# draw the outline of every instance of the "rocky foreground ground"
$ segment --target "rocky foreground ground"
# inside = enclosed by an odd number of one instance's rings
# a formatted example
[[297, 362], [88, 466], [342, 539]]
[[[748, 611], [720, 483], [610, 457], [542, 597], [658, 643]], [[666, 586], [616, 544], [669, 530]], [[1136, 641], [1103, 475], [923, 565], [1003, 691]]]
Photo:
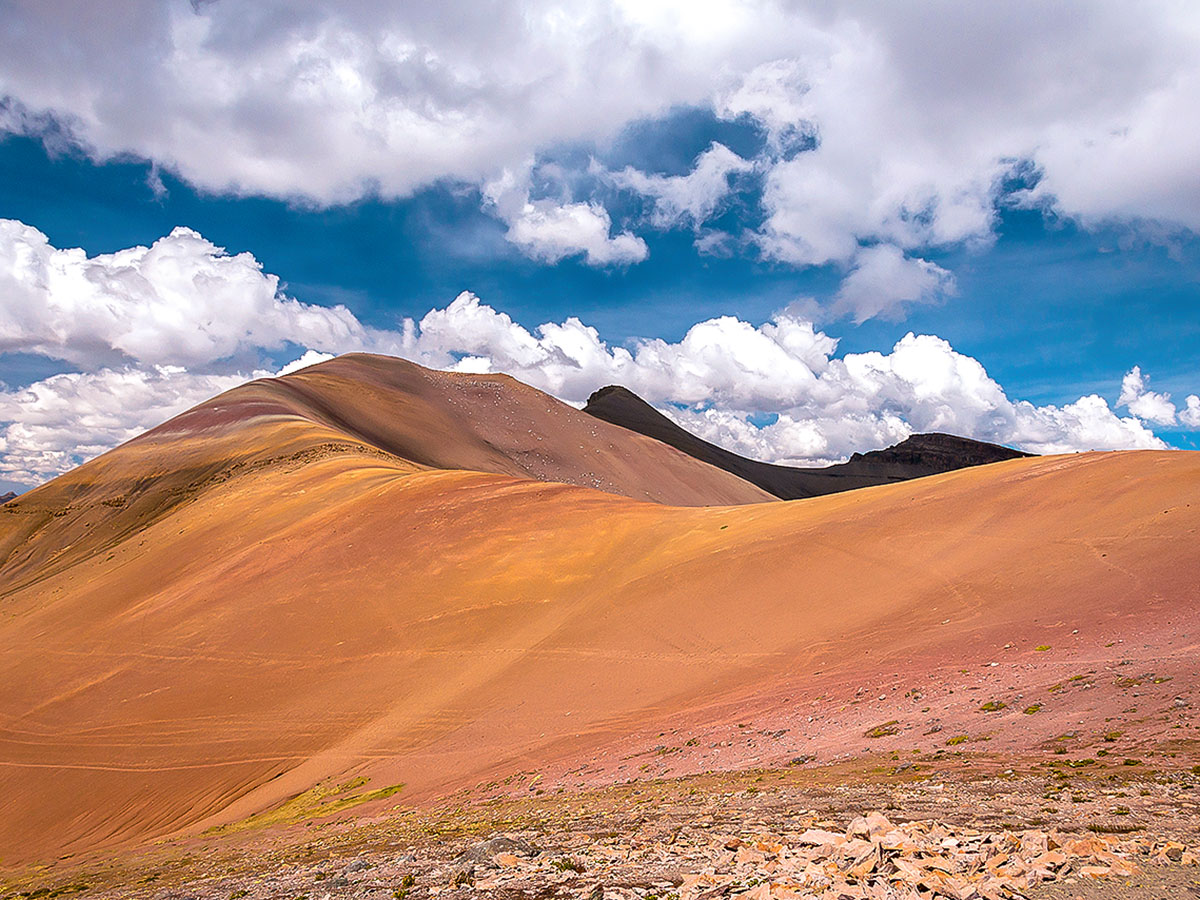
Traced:
[[310, 818], [284, 826], [250, 827], [171, 843], [134, 857], [71, 863], [11, 877], [0, 898], [63, 897], [222, 900], [371, 898], [375, 900], [546, 900], [551, 897], [596, 900], [742, 900], [973, 898], [1182, 898], [1200, 896], [1200, 778], [1188, 768], [1151, 771], [1117, 761], [1051, 768], [985, 757], [946, 758], [936, 771], [883, 759], [867, 764], [788, 768], [631, 783], [580, 793], [540, 793], [534, 776], [515, 777], [508, 796], [478, 801], [465, 794], [436, 810], [388, 809], [368, 821]]

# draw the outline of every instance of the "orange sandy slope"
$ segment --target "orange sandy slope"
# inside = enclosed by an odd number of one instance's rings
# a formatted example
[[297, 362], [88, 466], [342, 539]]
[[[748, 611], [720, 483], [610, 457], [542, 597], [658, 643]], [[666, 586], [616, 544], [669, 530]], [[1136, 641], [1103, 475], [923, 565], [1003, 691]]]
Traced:
[[[803, 696], [812, 671], [866, 672], [900, 657], [923, 667], [974, 658], [1044, 622], [1114, 623], [1134, 635], [1165, 613], [1196, 617], [1200, 559], [1200, 454], [1141, 452], [1019, 460], [896, 485], [801, 501], [705, 508], [667, 507], [578, 487], [486, 473], [441, 470], [431, 454], [413, 463], [379, 450], [385, 440], [339, 424], [309, 398], [303, 415], [279, 413], [267, 382], [263, 415], [220, 416], [230, 394], [4, 507], [0, 588], [0, 864], [10, 865], [202, 829], [269, 808], [326, 778], [366, 775], [375, 787], [404, 781], [410, 803], [501, 773], [601, 755], [629, 734], [682, 716], [699, 725], [729, 698]], [[502, 440], [487, 431], [514, 411], [499, 407], [471, 451], [488, 457]], [[597, 423], [614, 467], [640, 463]]]

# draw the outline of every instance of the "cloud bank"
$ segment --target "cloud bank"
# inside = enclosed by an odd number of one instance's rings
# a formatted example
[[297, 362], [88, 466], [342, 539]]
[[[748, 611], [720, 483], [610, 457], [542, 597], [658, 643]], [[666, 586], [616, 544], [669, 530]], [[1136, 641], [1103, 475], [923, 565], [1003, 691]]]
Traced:
[[275, 349], [290, 341], [321, 351], [337, 353], [367, 348], [386, 353], [403, 352], [402, 337], [364, 327], [347, 308], [306, 305], [280, 294], [278, 277], [263, 273], [260, 264], [248, 253], [229, 255], [190, 229], [179, 227], [149, 247], [135, 247], [89, 258], [81, 249], [56, 249], [39, 230], [14, 220], [0, 220], [0, 353], [16, 351], [36, 353], [88, 368], [132, 362], [148, 365], [199, 366], [218, 360], [256, 358], [259, 348]]
[[1126, 374], [1118, 404], [1129, 409], [1124, 417], [1094, 393], [1059, 407], [1011, 399], [980, 363], [936, 336], [908, 334], [887, 351], [837, 355], [837, 341], [801, 315], [783, 311], [757, 326], [728, 315], [697, 323], [677, 342], [651, 338], [611, 347], [592, 327], [573, 317], [527, 329], [467, 291], [416, 321], [404, 320], [392, 328], [370, 328], [346, 308], [309, 305], [279, 293], [279, 282], [247, 254], [229, 255], [193, 231], [178, 229], [153, 244], [89, 258], [83, 251], [54, 248], [40, 231], [18, 222], [0, 221], [0, 347], [5, 352], [36, 353], [62, 360], [77, 370], [0, 391], [0, 476], [26, 484], [44, 480], [243, 380], [273, 373], [260, 351], [297, 347], [304, 351], [284, 372], [351, 350], [392, 353], [431, 367], [478, 372], [501, 371], [577, 405], [602, 384], [623, 383], [705, 438], [759, 459], [823, 463], [896, 442], [916, 431], [946, 431], [1041, 452], [1166, 446], [1151, 430], [1156, 423], [1200, 427], [1200, 396], [1190, 395], [1179, 411], [1167, 395], [1151, 392], [1139, 367]]
[[[644, 237], [613, 221], [601, 188], [615, 183], [646, 198], [646, 228], [693, 228], [719, 207], [732, 175], [756, 180], [760, 221], [724, 242], [710, 236], [700, 246], [736, 246], [786, 265], [839, 267], [849, 274], [836, 309], [855, 318], [902, 314], [906, 305], [944, 295], [945, 279], [926, 258], [940, 247], [987, 246], [1003, 203], [1041, 206], [1090, 226], [1119, 222], [1160, 234], [1200, 227], [1200, 131], [1194, 127], [1200, 84], [1200, 7], [1164, 0], [1136, 5], [1102, 2], [901, 5], [860, 2], [797, 5], [778, 0], [711, 0], [700, 9], [682, 0], [523, 0], [489, 5], [486, 16], [469, 0], [423, 4], [188, 3], [183, 0], [131, 0], [116, 7], [10, 0], [0, 31], [0, 130], [43, 135], [50, 143], [80, 145], [99, 161], [132, 152], [206, 190], [334, 204], [369, 195], [398, 198], [437, 183], [474, 186], [519, 250], [548, 265], [572, 257], [596, 266], [636, 264], [649, 253]], [[765, 146], [749, 161], [716, 144], [684, 175], [624, 168], [588, 183], [570, 172], [556, 198], [492, 188], [554, 147], [583, 143], [600, 147], [632, 123], [660, 119], [684, 106], [758, 128]], [[862, 303], [861, 288], [884, 251], [895, 257], [901, 287]]]

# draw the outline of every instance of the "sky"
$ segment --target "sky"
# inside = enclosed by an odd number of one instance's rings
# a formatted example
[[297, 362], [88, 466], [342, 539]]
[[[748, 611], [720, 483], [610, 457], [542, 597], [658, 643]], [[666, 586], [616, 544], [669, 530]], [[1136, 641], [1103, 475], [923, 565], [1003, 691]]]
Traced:
[[599, 386], [621, 382], [701, 436], [757, 459], [822, 465], [926, 431], [946, 431], [1044, 453], [1133, 448], [1200, 448], [1200, 16], [1189, 2], [1039, 4], [703, 2], [305, 2], [0, 0], [0, 490], [26, 490], [233, 385], [355, 350], [399, 355], [436, 368], [506, 372], [578, 406]]

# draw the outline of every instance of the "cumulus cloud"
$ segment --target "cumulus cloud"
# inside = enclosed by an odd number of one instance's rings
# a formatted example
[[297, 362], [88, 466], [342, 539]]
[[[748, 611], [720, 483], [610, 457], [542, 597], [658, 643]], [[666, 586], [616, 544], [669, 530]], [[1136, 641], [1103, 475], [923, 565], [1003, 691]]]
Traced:
[[1200, 428], [1200, 396], [1196, 395], [1190, 395], [1186, 397], [1186, 405], [1184, 409], [1180, 411], [1179, 416], [1180, 422], [1185, 425], [1192, 428]]
[[[1018, 170], [1035, 176], [1021, 198], [1091, 225], [1116, 220], [1200, 231], [1200, 132], [1193, 125], [1200, 86], [1200, 14], [1194, 6], [1162, 0], [1131, 7], [1114, 2], [898, 5], [860, 2], [798, 5], [772, 0], [714, 0], [699, 14], [684, 1], [522, 0], [491, 6], [485, 17], [467, 0], [437, 5], [283, 2], [253, 6], [132, 0], [119, 6], [7, 2], [0, 46], [0, 129], [40, 134], [59, 145], [74, 141], [100, 160], [131, 151], [205, 189], [337, 203], [372, 194], [395, 198], [443, 180], [480, 186], [565, 142], [603, 142], [630, 123], [659, 117], [683, 105], [760, 125], [768, 147], [754, 163], [763, 180], [763, 224], [754, 237], [759, 253], [790, 264], [853, 266], [862, 246], [891, 244], [917, 260], [930, 248], [989, 241], [1006, 177]], [[610, 214], [595, 197], [528, 200], [502, 213], [515, 243], [549, 263], [577, 253], [594, 265], [634, 262], [645, 256], [645, 244], [632, 232], [611, 233]], [[693, 225], [718, 203], [723, 180], [741, 164], [716, 146], [681, 181], [627, 169], [621, 178], [653, 200], [653, 224]]]
[[[977, 359], [956, 352], [949, 343], [935, 336], [908, 334], [887, 351], [836, 355], [837, 340], [816, 329], [811, 322], [783, 312], [758, 327], [730, 316], [697, 323], [677, 343], [652, 338], [627, 347], [611, 347], [577, 317], [529, 330], [465, 292], [444, 309], [429, 312], [415, 328], [414, 352], [424, 364], [466, 371], [503, 371], [573, 403], [582, 403], [593, 389], [607, 383], [624, 384], [706, 439], [761, 459], [805, 463], [839, 461], [855, 451], [886, 446], [919, 431], [944, 431], [1048, 453], [1095, 449], [1162, 448], [1166, 446], [1136, 414], [1119, 417], [1104, 398], [1090, 394], [1066, 405], [1038, 405], [1010, 399]], [[777, 417], [770, 425], [757, 425], [764, 413]]]
[[403, 353], [403, 335], [365, 327], [347, 308], [308, 305], [280, 294], [278, 277], [265, 273], [250, 253], [229, 255], [192, 230], [180, 227], [148, 247], [135, 247], [89, 258], [82, 249], [55, 249], [40, 231], [18, 221], [0, 219], [0, 352], [20, 351], [42, 354], [88, 368], [134, 361], [148, 365], [203, 366], [219, 359], [256, 357], [260, 348], [278, 349], [290, 341], [316, 350], [337, 353], [366, 347], [389, 353]]
[[856, 256], [853, 269], [843, 281], [831, 309], [837, 315], [850, 315], [858, 324], [877, 315], [900, 320], [907, 305], [933, 302], [943, 295], [956, 291], [953, 275], [944, 268], [923, 259], [908, 257], [894, 245], [883, 244], [861, 249]]
[[200, 402], [250, 378], [273, 374], [266, 371], [221, 375], [197, 375], [175, 365], [144, 368], [103, 368], [96, 372], [58, 374], [18, 390], [0, 391], [0, 476], [22, 483], [34, 484], [65, 471], [125, 441]]
[[[756, 458], [807, 463], [841, 460], [854, 451], [890, 445], [916, 431], [942, 430], [1020, 446], [1039, 452], [1166, 446], [1136, 417], [1118, 417], [1101, 397], [1090, 395], [1060, 408], [1011, 401], [976, 359], [959, 354], [941, 338], [908, 334], [887, 353], [833, 355], [837, 342], [807, 322], [783, 314], [758, 327], [728, 316], [698, 323], [678, 342], [645, 340], [630, 348], [608, 346], [593, 329], [575, 318], [540, 325], [535, 334], [465, 292], [445, 308], [429, 311], [413, 329], [405, 354], [423, 364], [462, 371], [502, 371], [578, 404], [603, 383], [624, 383], [706, 438]], [[192, 374], [179, 367], [160, 366], [57, 375], [19, 390], [0, 393], [0, 472], [15, 480], [34, 481], [53, 475], [243, 380], [268, 374], [263, 370], [225, 375]], [[282, 370], [283, 374], [327, 357], [311, 351]], [[751, 418], [776, 412], [776, 422], [759, 428]]]
[[[1167, 395], [1149, 391], [1138, 367], [1126, 375], [1119, 401], [1131, 414], [1120, 417], [1101, 396], [1088, 395], [1059, 407], [1012, 400], [981, 364], [936, 336], [908, 334], [887, 351], [837, 355], [838, 342], [798, 312], [783, 311], [758, 326], [729, 315], [695, 323], [678, 342], [654, 338], [611, 347], [594, 328], [573, 317], [528, 329], [468, 292], [393, 331], [366, 328], [348, 309], [310, 306], [280, 295], [277, 282], [248, 255], [228, 256], [193, 232], [177, 231], [151, 246], [99, 257], [55, 249], [36, 231], [23, 226], [5, 230], [16, 250], [0, 257], [0, 283], [21, 289], [21, 302], [0, 306], [4, 350], [37, 353], [71, 361], [81, 369], [0, 391], [0, 475], [30, 484], [60, 472], [241, 381], [271, 373], [260, 363], [247, 363], [255, 346], [299, 346], [304, 352], [282, 374], [349, 350], [389, 351], [428, 366], [463, 371], [503, 371], [577, 405], [602, 384], [622, 383], [710, 440], [761, 459], [812, 463], [843, 459], [850, 453], [890, 445], [916, 431], [945, 431], [1044, 452], [1165, 446], [1147, 424], [1173, 424], [1176, 410]], [[1200, 426], [1200, 396], [1191, 395], [1179, 418], [1187, 426]]]
[[567, 257], [582, 255], [587, 265], [600, 266], [637, 263], [647, 258], [648, 250], [645, 240], [626, 231], [612, 236], [612, 221], [606, 209], [596, 202], [560, 202], [550, 198], [530, 200], [530, 163], [525, 166], [521, 174], [509, 169], [483, 187], [486, 203], [508, 226], [507, 239], [532, 258], [554, 264]]
[[1124, 406], [1138, 418], [1161, 425], [1171, 425], [1176, 423], [1176, 409], [1168, 394], [1151, 391], [1147, 386], [1148, 380], [1143, 374], [1139, 366], [1135, 366], [1123, 377], [1121, 392], [1117, 401], [1117, 407]]

